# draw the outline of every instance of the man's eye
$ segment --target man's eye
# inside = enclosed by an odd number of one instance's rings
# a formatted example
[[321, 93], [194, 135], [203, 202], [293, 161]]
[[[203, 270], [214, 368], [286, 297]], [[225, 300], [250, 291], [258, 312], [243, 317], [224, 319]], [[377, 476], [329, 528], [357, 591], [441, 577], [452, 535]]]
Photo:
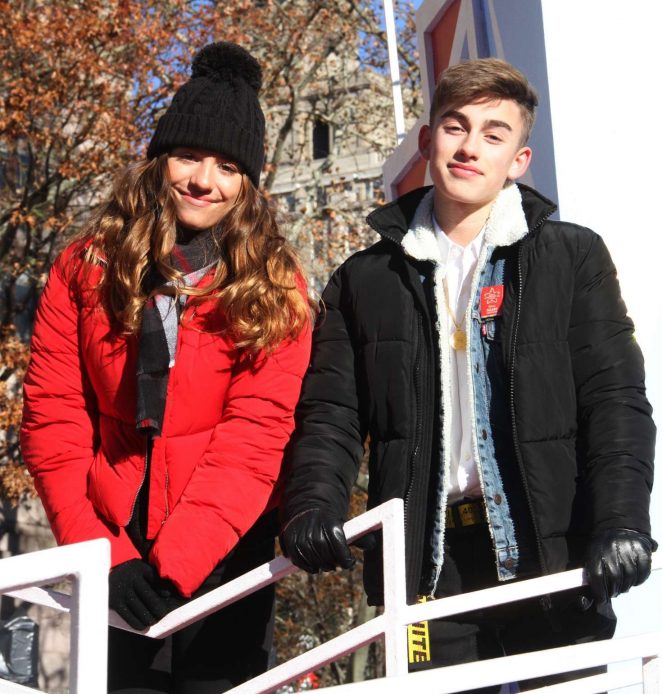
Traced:
[[459, 133], [463, 131], [462, 127], [458, 125], [447, 125], [443, 127], [446, 129], [445, 130], [450, 133]]

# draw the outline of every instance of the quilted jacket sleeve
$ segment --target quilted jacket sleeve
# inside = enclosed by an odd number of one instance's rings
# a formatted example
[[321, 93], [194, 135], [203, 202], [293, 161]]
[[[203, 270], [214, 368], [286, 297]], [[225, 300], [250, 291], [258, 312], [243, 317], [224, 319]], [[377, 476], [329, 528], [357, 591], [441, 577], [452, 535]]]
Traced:
[[[236, 367], [227, 395], [222, 421], [217, 425], [205, 454], [197, 466], [178, 503], [159, 532], [149, 558], [163, 577], [171, 579], [184, 596], [190, 596], [267, 508], [280, 474], [284, 451], [294, 427], [294, 411], [310, 356], [311, 328], [307, 326], [296, 339], [285, 342], [269, 356], [260, 357], [253, 366], [243, 363]], [[190, 541], [182, 544], [181, 537], [188, 537]]]
[[310, 369], [306, 377], [296, 415], [297, 427], [288, 452], [288, 474], [281, 511], [283, 524], [302, 511], [311, 508], [321, 508], [338, 517], [345, 518], [348, 510], [351, 489], [358, 473], [366, 433], [359, 406], [359, 386], [357, 382], [354, 346], [343, 309], [343, 279], [345, 266], [341, 266], [332, 277], [323, 295], [324, 312], [320, 316], [313, 337], [313, 349]]
[[621, 297], [615, 269], [603, 239], [592, 233], [576, 270], [576, 280], [569, 334], [578, 404], [578, 453], [583, 465], [583, 483], [592, 502], [591, 530], [595, 534], [607, 528], [621, 527], [650, 534], [649, 506], [653, 475], [655, 428], [651, 416], [652, 409], [645, 395], [643, 357], [634, 335], [634, 327]]
[[87, 476], [95, 454], [96, 425], [96, 401], [81, 361], [78, 342], [78, 307], [73, 286], [75, 282], [73, 268], [75, 247], [69, 247], [58, 258], [52, 268], [37, 311], [31, 350], [31, 359], [24, 383], [24, 407], [21, 434], [22, 456], [33, 478], [58, 544], [67, 544], [103, 537], [111, 541], [112, 565], [140, 556], [124, 530], [112, 527], [97, 514], [87, 496]]

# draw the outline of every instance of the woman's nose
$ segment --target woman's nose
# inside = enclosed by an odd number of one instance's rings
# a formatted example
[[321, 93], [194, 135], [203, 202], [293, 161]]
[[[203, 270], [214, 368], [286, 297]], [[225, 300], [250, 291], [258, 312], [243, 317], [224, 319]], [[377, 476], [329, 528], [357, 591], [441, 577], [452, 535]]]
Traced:
[[190, 179], [191, 184], [200, 189], [206, 190], [210, 190], [212, 186], [212, 173], [215, 162], [204, 159], [197, 162]]

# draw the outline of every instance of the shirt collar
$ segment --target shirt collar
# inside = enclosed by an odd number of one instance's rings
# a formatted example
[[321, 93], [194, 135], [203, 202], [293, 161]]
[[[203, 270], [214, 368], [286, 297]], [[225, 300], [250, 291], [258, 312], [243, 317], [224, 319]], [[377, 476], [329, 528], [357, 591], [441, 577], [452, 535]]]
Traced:
[[447, 263], [449, 252], [452, 247], [456, 247], [460, 249], [462, 255], [469, 252], [475, 261], [479, 256], [482, 245], [485, 235], [485, 225], [481, 230], [474, 240], [467, 246], [463, 247], [450, 240], [440, 227], [433, 213], [432, 220], [433, 228], [439, 247], [441, 255], [441, 261], [444, 265]]

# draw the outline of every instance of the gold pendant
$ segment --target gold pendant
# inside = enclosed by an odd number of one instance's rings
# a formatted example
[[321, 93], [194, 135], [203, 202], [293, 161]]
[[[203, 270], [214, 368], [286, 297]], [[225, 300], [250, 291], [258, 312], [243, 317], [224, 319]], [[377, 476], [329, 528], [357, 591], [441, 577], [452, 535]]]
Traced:
[[458, 327], [450, 336], [450, 344], [453, 349], [457, 351], [466, 350], [467, 342], [467, 337], [466, 332], [462, 329]]

